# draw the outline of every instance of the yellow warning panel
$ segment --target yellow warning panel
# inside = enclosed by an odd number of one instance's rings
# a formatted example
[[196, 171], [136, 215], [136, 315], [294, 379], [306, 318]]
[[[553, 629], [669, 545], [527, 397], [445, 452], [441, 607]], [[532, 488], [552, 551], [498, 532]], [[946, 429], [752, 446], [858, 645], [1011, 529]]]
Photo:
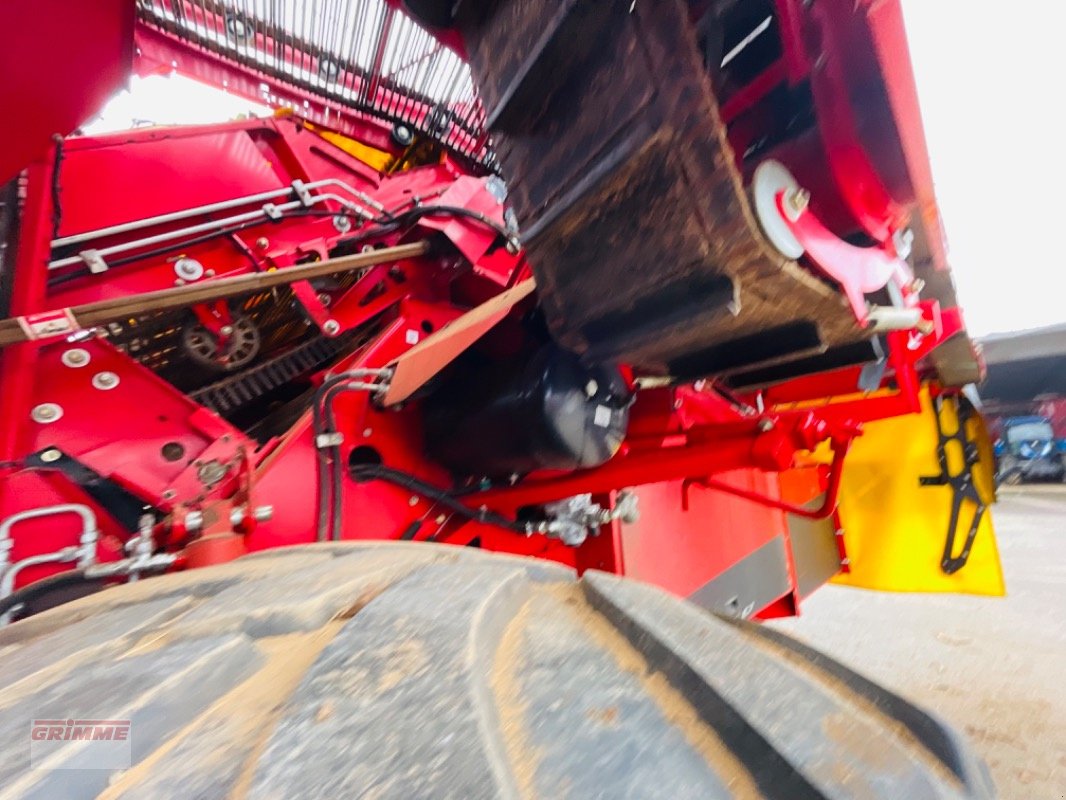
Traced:
[[370, 167], [380, 172], [386, 172], [394, 163], [394, 156], [389, 152], [372, 147], [350, 137], [334, 131], [314, 125], [305, 121], [304, 127]]
[[[866, 424], [845, 460], [839, 507], [850, 571], [833, 578], [834, 583], [886, 591], [967, 593], [1000, 596], [1006, 592], [993, 528], [991, 506], [994, 500], [993, 458], [991, 443], [983, 421], [966, 400], [950, 396], [932, 400], [927, 388], [922, 390], [921, 413]], [[971, 539], [971, 528], [980, 505], [987, 506]], [[946, 553], [950, 527], [952, 542]]]

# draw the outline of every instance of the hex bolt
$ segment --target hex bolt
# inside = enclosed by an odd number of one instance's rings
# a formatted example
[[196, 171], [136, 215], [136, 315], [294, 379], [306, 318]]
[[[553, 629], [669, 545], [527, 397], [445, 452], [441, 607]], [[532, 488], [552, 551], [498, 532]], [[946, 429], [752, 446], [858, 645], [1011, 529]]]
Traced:
[[266, 250], [269, 246], [269, 240], [265, 237], [259, 237], [255, 243], [257, 248], [261, 250]]
[[330, 319], [325, 321], [322, 327], [324, 333], [330, 336], [334, 336], [340, 331], [340, 325], [336, 320]]
[[775, 426], [774, 420], [769, 418], [763, 418], [758, 423], [758, 430], [762, 432], [767, 432], [772, 430]]
[[804, 189], [800, 188], [788, 193], [787, 200], [792, 210], [797, 214], [804, 212], [809, 207], [810, 197], [810, 193]]
[[62, 457], [62, 452], [54, 448], [49, 448], [41, 453], [39, 457], [42, 462], [49, 463], [53, 463]]

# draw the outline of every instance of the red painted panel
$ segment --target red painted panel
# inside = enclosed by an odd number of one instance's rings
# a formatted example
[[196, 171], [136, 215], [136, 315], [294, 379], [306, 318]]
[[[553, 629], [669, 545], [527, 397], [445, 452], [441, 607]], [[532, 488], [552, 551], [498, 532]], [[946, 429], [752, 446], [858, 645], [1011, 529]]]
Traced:
[[[61, 182], [68, 186], [91, 187], [91, 191], [67, 192], [62, 198], [61, 237], [129, 221], [287, 186], [292, 179], [281, 175], [248, 131], [241, 129], [204, 132], [196, 136], [194, 147], [178, 140], [189, 138], [189, 129], [159, 128], [148, 134], [129, 138], [129, 145], [113, 146], [127, 135], [120, 134], [73, 141], [61, 168]], [[109, 198], [107, 203], [97, 202], [100, 197]]]
[[0, 4], [0, 106], [7, 116], [0, 158], [0, 185], [6, 182], [26, 165], [47, 152], [53, 134], [67, 135], [92, 116], [109, 96], [123, 85], [132, 67], [134, 3], [125, 0], [9, 0]]
[[[634, 524], [622, 526], [625, 572], [628, 576], [658, 585], [682, 596], [688, 595], [773, 538], [787, 532], [784, 513], [739, 498], [695, 487], [689, 491], [689, 511], [682, 510], [681, 481], [673, 481], [637, 488], [641, 518]], [[725, 473], [716, 477], [743, 488], [776, 496], [776, 476], [750, 469]]]

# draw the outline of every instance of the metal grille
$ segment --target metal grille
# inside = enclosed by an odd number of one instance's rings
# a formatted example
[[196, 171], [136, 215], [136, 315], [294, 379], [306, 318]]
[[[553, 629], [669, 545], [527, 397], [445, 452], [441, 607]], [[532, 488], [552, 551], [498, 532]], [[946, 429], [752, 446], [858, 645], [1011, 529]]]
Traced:
[[279, 79], [315, 95], [334, 101], [353, 111], [408, 126], [442, 143], [446, 147], [491, 169], [496, 165], [484, 127], [485, 116], [467, 64], [402, 12], [382, 0], [138, 0], [141, 22], [267, 76]]

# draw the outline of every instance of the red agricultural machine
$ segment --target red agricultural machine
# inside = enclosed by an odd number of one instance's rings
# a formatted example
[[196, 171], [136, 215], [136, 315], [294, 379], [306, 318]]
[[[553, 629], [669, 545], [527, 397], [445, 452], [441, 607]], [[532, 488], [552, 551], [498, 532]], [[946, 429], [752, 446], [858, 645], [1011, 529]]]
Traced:
[[[806, 647], [743, 620], [798, 614], [802, 599], [829, 579], [880, 590], [1003, 592], [990, 519], [991, 455], [981, 421], [962, 390], [982, 377], [948, 268], [899, 5], [895, 0], [604, 0], [600, 2], [325, 0], [49, 0], [1, 9], [0, 94], [12, 117], [0, 152], [0, 607], [5, 674], [0, 680], [0, 774], [14, 796], [548, 796], [989, 797], [981, 765], [935, 718]], [[83, 136], [79, 129], [128, 78], [175, 72], [276, 109], [270, 117]], [[103, 769], [80, 720], [127, 719], [126, 763]]]

